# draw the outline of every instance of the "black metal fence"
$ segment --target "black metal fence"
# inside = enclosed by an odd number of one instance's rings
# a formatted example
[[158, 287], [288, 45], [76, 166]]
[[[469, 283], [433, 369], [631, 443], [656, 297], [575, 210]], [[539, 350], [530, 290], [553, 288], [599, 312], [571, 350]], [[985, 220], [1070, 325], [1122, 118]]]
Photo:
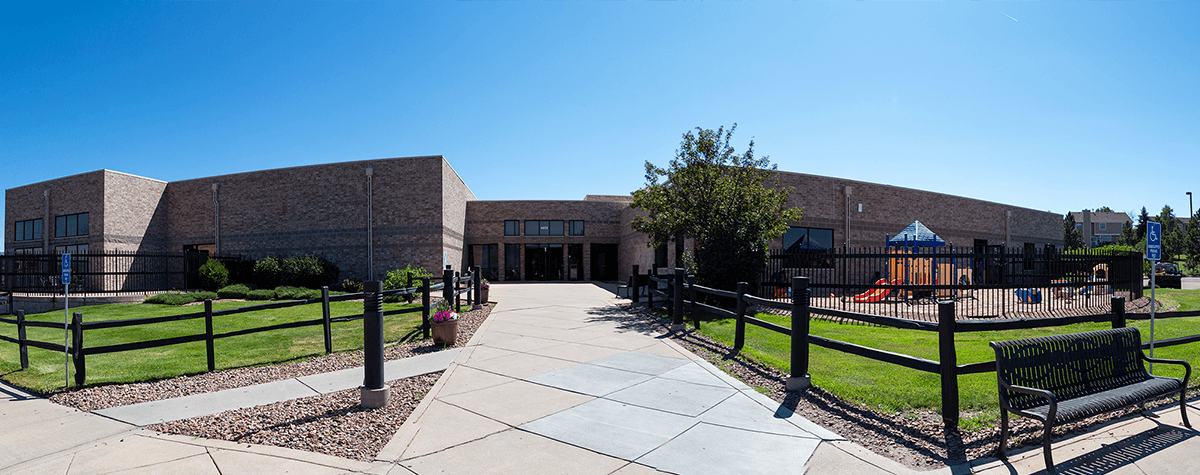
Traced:
[[[185, 255], [181, 253], [158, 253], [107, 251], [71, 255], [71, 279], [70, 288], [72, 292], [95, 293], [136, 292], [187, 288]], [[0, 255], [0, 291], [11, 293], [41, 294], [62, 292], [61, 271], [61, 256], [57, 254]]]
[[956, 301], [957, 316], [977, 318], [1029, 318], [1091, 314], [1105, 311], [1111, 296], [1123, 296], [1130, 302], [1142, 297], [1142, 257], [1140, 253], [1090, 249], [1064, 251], [1031, 247], [1007, 249], [995, 246], [961, 249], [951, 247], [923, 248], [917, 252], [880, 248], [859, 248], [819, 250], [771, 255], [757, 292], [759, 297], [782, 301], [789, 299], [791, 277], [807, 277], [810, 281], [813, 306], [927, 321], [937, 321], [936, 301], [949, 299]]

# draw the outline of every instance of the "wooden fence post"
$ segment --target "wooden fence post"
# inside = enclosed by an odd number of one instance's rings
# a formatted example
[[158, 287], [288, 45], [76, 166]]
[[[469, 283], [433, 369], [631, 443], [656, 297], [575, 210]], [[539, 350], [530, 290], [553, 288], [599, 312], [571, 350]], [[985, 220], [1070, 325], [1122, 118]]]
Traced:
[[638, 304], [640, 299], [639, 296], [639, 287], [638, 282], [640, 277], [639, 274], [640, 267], [636, 264], [632, 266], [631, 280], [630, 285], [631, 299], [633, 304]]
[[422, 277], [422, 330], [423, 338], [430, 338], [430, 323], [429, 319], [430, 313], [430, 277]]
[[810, 325], [809, 303], [809, 277], [793, 277], [791, 289], [792, 303], [792, 309], [790, 361], [791, 373], [785, 384], [786, 391], [793, 391], [805, 389], [811, 386], [811, 377], [808, 372], [809, 362], [809, 346], [807, 338]]
[[75, 370], [75, 379], [76, 387], [82, 387], [86, 379], [86, 371], [85, 356], [83, 350], [83, 340], [82, 313], [74, 312], [72, 320], [72, 337], [73, 355]]
[[671, 305], [670, 312], [673, 322], [672, 329], [681, 331], [685, 329], [683, 314], [684, 286], [684, 270], [681, 268], [675, 268], [675, 272], [668, 289]]
[[959, 420], [959, 396], [957, 363], [955, 345], [955, 306], [953, 301], [939, 301], [938, 306], [940, 367], [942, 398], [942, 410], [944, 423], [949, 428], [957, 428]]
[[325, 349], [326, 354], [330, 354], [332, 352], [331, 329], [331, 317], [329, 297], [329, 290], [328, 286], [323, 286], [322, 291], [323, 328]]
[[443, 272], [443, 286], [442, 293], [443, 301], [448, 308], [453, 304], [454, 292], [454, 272], [448, 264]]
[[212, 300], [207, 298], [204, 302], [204, 307], [206, 331], [206, 343], [207, 363], [208, 371], [215, 371], [215, 365], [214, 336], [212, 314]]
[[472, 270], [472, 274], [473, 278], [471, 283], [472, 289], [474, 307], [481, 307], [483, 303], [481, 300], [482, 291], [482, 279], [481, 266], [475, 266]]
[[1111, 305], [1113, 317], [1112, 328], [1122, 328], [1126, 327], [1124, 297], [1122, 296], [1111, 296]]
[[22, 371], [29, 368], [28, 358], [28, 352], [25, 319], [25, 311], [23, 310], [17, 310], [18, 331], [19, 349], [19, 356]]
[[734, 352], [738, 352], [744, 346], [745, 328], [745, 322], [744, 318], [746, 310], [746, 303], [744, 297], [748, 289], [748, 283], [740, 281], [737, 285], [737, 293], [736, 314], [735, 319], [736, 323], [735, 330], [735, 339]]
[[655, 296], [654, 291], [657, 290], [658, 285], [657, 282], [653, 281], [651, 277], [656, 275], [656, 268], [654, 269], [647, 269], [647, 277], [646, 281], [647, 285], [648, 305], [648, 309], [652, 309], [654, 305], [654, 298]]
[[461, 294], [457, 291], [459, 291], [461, 282], [461, 275], [459, 272], [455, 272], [455, 276], [454, 280], [453, 291], [455, 310], [453, 310], [457, 313], [461, 313]]
[[689, 299], [690, 303], [689, 308], [693, 321], [694, 327], [699, 330], [700, 327], [700, 322], [698, 313], [696, 309], [696, 293], [695, 286], [696, 278], [693, 274], [686, 277], [689, 291]]

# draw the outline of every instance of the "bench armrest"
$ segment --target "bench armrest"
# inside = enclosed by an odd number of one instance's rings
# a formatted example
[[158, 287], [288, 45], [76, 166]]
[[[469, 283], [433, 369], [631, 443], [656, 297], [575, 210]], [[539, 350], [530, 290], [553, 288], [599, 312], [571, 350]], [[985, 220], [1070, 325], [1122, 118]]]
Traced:
[[1185, 370], [1185, 377], [1182, 379], [1185, 387], [1190, 379], [1191, 367], [1189, 363], [1183, 360], [1165, 359], [1147, 357], [1145, 353], [1141, 353], [1143, 361], [1166, 364], [1175, 364], [1184, 366]]
[[[997, 378], [999, 385], [1008, 390], [1037, 396], [1044, 398], [1049, 406], [1046, 422], [1053, 421], [1056, 417], [1058, 401], [1056, 395], [1050, 391], [1041, 389], [1009, 384], [1002, 376]], [[1001, 397], [1002, 411], [1006, 409], [1016, 412], [1018, 411], [1010, 406], [1006, 397]], [[1018, 413], [1029, 415], [1024, 411], [1019, 411]]]

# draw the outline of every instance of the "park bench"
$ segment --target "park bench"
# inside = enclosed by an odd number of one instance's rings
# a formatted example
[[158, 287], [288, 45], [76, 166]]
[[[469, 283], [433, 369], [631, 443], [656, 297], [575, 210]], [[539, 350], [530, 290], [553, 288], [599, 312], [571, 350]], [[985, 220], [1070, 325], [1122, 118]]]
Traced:
[[[1039, 420], [1044, 422], [1043, 452], [1048, 472], [1055, 473], [1051, 452], [1052, 428], [1058, 423], [1082, 419], [1133, 405], [1143, 405], [1146, 400], [1178, 393], [1184, 425], [1189, 427], [1184, 399], [1191, 368], [1185, 361], [1148, 358], [1141, 350], [1140, 332], [1134, 327], [989, 343], [995, 351], [1001, 418], [1001, 430], [997, 457], [1006, 458], [1005, 446], [1008, 435], [1008, 412]], [[1183, 365], [1186, 371], [1183, 380], [1151, 375], [1145, 370], [1144, 361]]]

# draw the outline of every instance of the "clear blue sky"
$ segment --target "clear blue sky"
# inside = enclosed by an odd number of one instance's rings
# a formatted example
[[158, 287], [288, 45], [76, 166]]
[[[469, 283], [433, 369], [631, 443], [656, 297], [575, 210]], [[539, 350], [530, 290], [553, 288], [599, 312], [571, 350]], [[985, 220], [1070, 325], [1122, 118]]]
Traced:
[[398, 156], [443, 154], [480, 199], [582, 199], [585, 194], [626, 194], [644, 184], [643, 162], [667, 163], [688, 128], [738, 124], [735, 142], [741, 149], [751, 139], [784, 170], [848, 178], [960, 195], [1060, 213], [1105, 205], [1120, 211], [1159, 211], [1165, 203], [1187, 215], [1187, 191], [1200, 191], [1200, 2], [645, 2], [365, 2], [5, 2], [0, 12], [0, 189], [105, 168], [168, 181], [279, 167]]

